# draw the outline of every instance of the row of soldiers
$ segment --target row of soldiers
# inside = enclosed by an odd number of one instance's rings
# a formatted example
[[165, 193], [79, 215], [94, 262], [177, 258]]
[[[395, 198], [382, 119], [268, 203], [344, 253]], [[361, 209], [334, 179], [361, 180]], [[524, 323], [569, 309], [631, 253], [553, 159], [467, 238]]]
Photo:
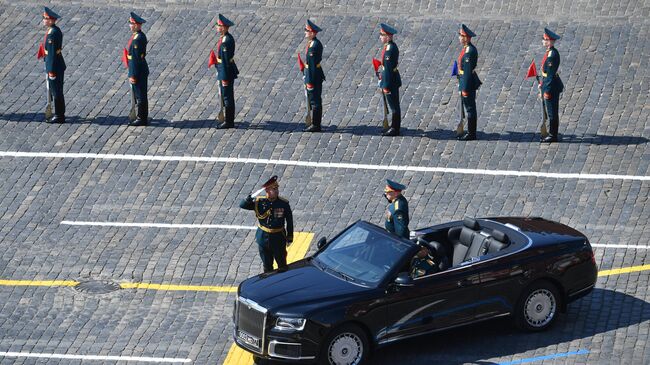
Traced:
[[[477, 139], [477, 123], [476, 94], [482, 83], [477, 73], [478, 51], [471, 41], [477, 34], [461, 23], [458, 34], [461, 49], [458, 58], [454, 63], [452, 76], [457, 76], [461, 119], [457, 132], [459, 140], [468, 141]], [[381, 23], [379, 29], [382, 46], [380, 60], [372, 59], [384, 103], [384, 136], [399, 136], [401, 128], [401, 113], [399, 92], [402, 82], [399, 70], [399, 49], [393, 38], [399, 32], [392, 26]], [[145, 20], [131, 11], [129, 25], [132, 34], [123, 53], [123, 61], [128, 70], [128, 76], [132, 91], [132, 106], [129, 126], [143, 126], [148, 124], [147, 81], [149, 70], [146, 59], [147, 37], [141, 30]], [[219, 37], [215, 52], [211, 50], [208, 67], [216, 66], [221, 106], [218, 129], [234, 128], [235, 108], [234, 83], [239, 73], [235, 60], [235, 40], [228, 30], [235, 24], [220, 13], [217, 22]], [[52, 98], [54, 102], [54, 116], [50, 116], [46, 108], [46, 121], [50, 123], [63, 123], [65, 119], [65, 104], [63, 92], [64, 72], [66, 68], [62, 53], [62, 32], [56, 25], [59, 15], [45, 6], [42, 23], [47, 27], [45, 38], [39, 49], [38, 58], [44, 58], [47, 75], [48, 107]], [[316, 35], [323, 30], [308, 18], [304, 29], [306, 40], [305, 61], [298, 55], [299, 66], [302, 71], [307, 103], [306, 132], [320, 132], [322, 128], [322, 86], [326, 78], [321, 64], [324, 47]], [[561, 37], [544, 27], [543, 44], [546, 49], [541, 66], [541, 76], [538, 80], [544, 109], [550, 123], [550, 134], [542, 133], [542, 142], [556, 142], [558, 137], [559, 110], [559, 97], [564, 87], [558, 73], [560, 56], [553, 43]], [[464, 132], [463, 123], [467, 118], [468, 130]], [[390, 113], [390, 126], [387, 122]]]

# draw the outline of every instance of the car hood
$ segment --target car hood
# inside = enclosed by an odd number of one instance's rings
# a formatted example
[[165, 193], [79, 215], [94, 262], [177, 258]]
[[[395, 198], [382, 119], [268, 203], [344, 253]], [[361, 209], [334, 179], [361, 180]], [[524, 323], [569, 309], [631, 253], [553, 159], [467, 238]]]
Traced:
[[283, 272], [277, 271], [265, 274], [261, 274], [246, 280], [239, 285], [239, 292], [240, 296], [251, 300], [275, 313], [307, 314], [313, 310], [326, 307], [341, 302], [354, 300], [356, 296], [374, 289], [351, 283], [329, 273], [324, 272], [312, 264], [310, 260], [303, 260], [289, 266], [288, 270]]

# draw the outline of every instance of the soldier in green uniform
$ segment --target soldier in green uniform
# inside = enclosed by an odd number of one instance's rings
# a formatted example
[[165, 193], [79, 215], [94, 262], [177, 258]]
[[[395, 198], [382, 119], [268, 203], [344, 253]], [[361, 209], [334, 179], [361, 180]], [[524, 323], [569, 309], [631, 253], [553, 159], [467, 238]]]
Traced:
[[306, 132], [321, 132], [322, 111], [322, 84], [325, 78], [321, 65], [323, 50], [322, 44], [316, 36], [322, 29], [308, 19], [305, 28], [305, 36], [308, 40], [306, 49], [305, 64], [304, 81], [309, 101], [312, 111], [312, 125], [304, 130]]
[[47, 29], [44, 41], [40, 46], [37, 56], [39, 59], [44, 57], [45, 69], [47, 76], [48, 101], [51, 96], [54, 103], [54, 116], [50, 119], [46, 119], [47, 123], [65, 123], [65, 102], [63, 90], [64, 80], [64, 74], [66, 67], [62, 53], [63, 34], [58, 26], [57, 28], [56, 21], [61, 17], [48, 7], [44, 7], [43, 22]]
[[548, 136], [542, 139], [541, 142], [550, 143], [558, 141], [559, 118], [559, 98], [564, 89], [563, 83], [559, 76], [558, 71], [560, 64], [560, 54], [554, 46], [556, 40], [560, 40], [560, 36], [551, 31], [547, 28], [544, 28], [543, 40], [543, 44], [546, 49], [541, 65], [542, 77], [541, 87], [543, 93], [543, 97], [549, 119], [550, 132]]
[[224, 122], [218, 125], [217, 129], [223, 129], [234, 128], [235, 107], [234, 90], [234, 81], [238, 76], [239, 72], [234, 59], [235, 53], [235, 41], [233, 36], [229, 32], [229, 28], [235, 24], [220, 13], [218, 14], [217, 27], [220, 37], [217, 46], [217, 70], [218, 74], [217, 78], [225, 111], [225, 118]]
[[396, 29], [386, 24], [380, 23], [380, 40], [383, 44], [381, 57], [382, 69], [379, 87], [385, 96], [391, 115], [391, 124], [389, 129], [383, 132], [382, 136], [399, 136], [401, 124], [401, 112], [399, 96], [399, 89], [402, 85], [401, 77], [398, 69], [399, 57], [399, 49], [393, 40], [393, 36], [398, 33]]
[[462, 103], [467, 115], [468, 131], [456, 139], [465, 141], [476, 140], [477, 119], [476, 98], [476, 92], [482, 84], [475, 70], [477, 65], [478, 57], [478, 52], [475, 46], [471, 42], [471, 38], [477, 35], [462, 23], [459, 30], [459, 40], [462, 46], [458, 59], [459, 92], [462, 98]]
[[248, 196], [240, 202], [240, 208], [248, 210], [253, 210], [258, 221], [258, 228], [256, 232], [256, 239], [258, 246], [261, 259], [263, 263], [264, 272], [269, 272], [273, 270], [273, 264], [274, 258], [280, 270], [286, 269], [287, 265], [287, 254], [286, 247], [293, 242], [293, 220], [291, 208], [287, 200], [279, 196], [279, 186], [277, 182], [277, 176], [274, 176], [263, 185], [263, 189], [267, 195], [254, 197], [254, 194]]
[[407, 188], [403, 185], [388, 179], [384, 191], [384, 196], [390, 203], [386, 209], [385, 220], [385, 229], [390, 232], [394, 233], [399, 236], [408, 239], [410, 232], [408, 226], [409, 220], [408, 202], [401, 192]]
[[148, 96], [147, 98], [149, 68], [146, 60], [147, 46], [148, 41], [146, 36], [142, 31], [142, 26], [146, 21], [131, 11], [129, 21], [129, 27], [132, 34], [127, 45], [128, 73], [129, 82], [132, 86], [135, 97], [137, 109], [137, 119], [129, 123], [130, 126], [146, 126], [148, 123]]
[[419, 277], [424, 276], [435, 273], [440, 271], [437, 264], [427, 248], [421, 246], [420, 250], [415, 257], [411, 260], [411, 269], [410, 276], [415, 279]]

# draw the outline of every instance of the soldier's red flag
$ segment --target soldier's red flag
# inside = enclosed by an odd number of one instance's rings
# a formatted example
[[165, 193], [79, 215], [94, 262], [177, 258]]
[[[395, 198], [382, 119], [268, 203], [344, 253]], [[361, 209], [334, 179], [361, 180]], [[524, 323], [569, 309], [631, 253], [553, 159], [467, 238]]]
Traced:
[[122, 56], [121, 60], [125, 67], [126, 68], [128, 68], [128, 50], [127, 52], [126, 48], [123, 48]]
[[212, 67], [213, 65], [217, 65], [218, 61], [217, 62], [217, 58], [213, 50], [211, 50], [209, 56], [208, 68]]
[[45, 54], [44, 44], [42, 43], [40, 43], [37, 53], [37, 59], [41, 59], [44, 58]]
[[299, 54], [298, 52], [297, 57], [298, 66], [301, 72], [303, 72], [304, 71], [305, 65], [301, 57], [300, 52]]
[[375, 58], [373, 58], [372, 61], [375, 72], [379, 72], [379, 66], [381, 66], [381, 61]]
[[538, 76], [536, 66], [534, 61], [534, 59], [529, 67], [526, 78], [535, 77], [537, 77]]

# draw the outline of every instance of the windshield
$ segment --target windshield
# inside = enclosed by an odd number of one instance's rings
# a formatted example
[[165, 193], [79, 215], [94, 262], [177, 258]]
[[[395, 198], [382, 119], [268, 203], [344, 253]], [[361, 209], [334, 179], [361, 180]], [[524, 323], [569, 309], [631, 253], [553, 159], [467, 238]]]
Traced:
[[359, 225], [355, 225], [349, 229], [329, 244], [324, 250], [315, 257], [317, 265], [323, 270], [332, 272], [346, 280], [364, 285], [378, 284], [398, 262], [410, 248], [408, 244], [391, 238], [385, 234], [377, 232]]

